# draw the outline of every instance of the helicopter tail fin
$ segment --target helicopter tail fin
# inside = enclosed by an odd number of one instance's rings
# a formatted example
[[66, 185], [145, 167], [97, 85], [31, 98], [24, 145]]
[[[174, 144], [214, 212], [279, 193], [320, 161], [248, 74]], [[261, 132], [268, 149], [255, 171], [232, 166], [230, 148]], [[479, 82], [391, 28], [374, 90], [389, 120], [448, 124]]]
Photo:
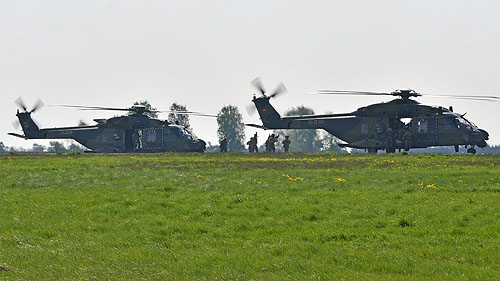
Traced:
[[270, 103], [269, 101], [269, 97], [263, 96], [258, 98], [254, 98], [253, 101], [256, 107], [261, 119], [263, 123], [263, 127], [270, 129], [274, 129], [285, 128], [283, 120], [280, 115]]
[[40, 138], [40, 130], [38, 126], [33, 120], [31, 117], [31, 112], [19, 112], [16, 114], [18, 118], [21, 125], [22, 129], [23, 130], [25, 139]]

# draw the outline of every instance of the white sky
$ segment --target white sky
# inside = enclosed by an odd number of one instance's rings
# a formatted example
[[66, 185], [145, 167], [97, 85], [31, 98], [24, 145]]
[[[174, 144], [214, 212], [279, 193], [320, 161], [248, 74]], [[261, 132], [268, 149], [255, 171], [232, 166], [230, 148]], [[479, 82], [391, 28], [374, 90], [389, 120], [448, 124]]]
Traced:
[[[173, 101], [187, 105], [189, 110], [215, 114], [224, 105], [231, 104], [239, 107], [246, 123], [260, 123], [257, 115], [249, 116], [245, 110], [254, 91], [248, 82], [260, 75], [269, 91], [282, 80], [290, 92], [272, 101], [279, 112], [301, 104], [313, 108], [317, 113], [332, 112], [349, 112], [367, 104], [391, 100], [379, 97], [313, 96], [303, 94], [323, 89], [378, 91], [392, 91], [398, 88], [411, 88], [421, 93], [469, 95], [500, 95], [500, 1], [407, 1], [401, 0], [355, 1], [243, 1], [198, 1], [64, 0], [43, 1], [1, 0], [0, 5], [0, 138], [7, 146], [31, 147], [32, 143], [47, 143], [42, 141], [25, 141], [5, 134], [16, 130], [12, 127], [16, 110], [15, 99], [21, 95], [30, 107], [39, 98], [47, 104], [65, 104], [118, 107], [128, 107], [135, 101], [148, 99], [155, 108], [167, 110]], [[433, 98], [419, 98], [420, 102], [433, 105], [453, 106], [456, 112], [467, 113], [466, 117], [490, 133], [490, 144], [500, 144], [500, 103]], [[115, 112], [89, 111], [44, 107], [33, 116], [43, 127], [74, 126], [81, 120], [91, 123], [91, 119], [112, 117]], [[198, 137], [213, 143], [217, 140], [215, 119], [192, 117], [191, 123]], [[256, 130], [248, 128], [247, 138]]]

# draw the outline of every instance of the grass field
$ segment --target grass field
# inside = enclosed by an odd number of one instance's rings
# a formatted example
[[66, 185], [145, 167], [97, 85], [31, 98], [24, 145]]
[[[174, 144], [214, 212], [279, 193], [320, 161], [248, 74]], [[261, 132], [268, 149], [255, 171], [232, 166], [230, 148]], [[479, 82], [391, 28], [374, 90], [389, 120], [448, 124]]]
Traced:
[[30, 279], [115, 280], [375, 280], [498, 280], [500, 273], [500, 157], [492, 155], [355, 155], [321, 154], [151, 154], [129, 155], [16, 155], [2, 154], [0, 161], [0, 280]]

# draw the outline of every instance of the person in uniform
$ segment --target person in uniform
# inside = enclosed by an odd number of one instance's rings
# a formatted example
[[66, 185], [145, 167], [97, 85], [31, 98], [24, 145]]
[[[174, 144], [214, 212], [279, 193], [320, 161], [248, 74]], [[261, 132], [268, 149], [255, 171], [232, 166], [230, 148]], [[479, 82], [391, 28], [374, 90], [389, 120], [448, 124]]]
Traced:
[[227, 150], [228, 142], [227, 138], [226, 137], [224, 138], [220, 141], [220, 151], [221, 153], [228, 152]]
[[289, 136], [285, 136], [285, 138], [282, 142], [283, 148], [284, 148], [284, 152], [287, 153], [289, 152], [289, 149], [291, 141], [290, 142]]
[[249, 141], [247, 143], [249, 152], [251, 153], [256, 152], [256, 153], [258, 152], [257, 141], [257, 133], [255, 133], [253, 137], [251, 137]]
[[249, 153], [253, 153], [254, 151], [254, 137], [251, 137], [249, 141], [247, 142], [248, 148]]
[[258, 132], [254, 133], [253, 142], [254, 142], [253, 144], [255, 153], [258, 153], [258, 146], [257, 137], [257, 133]]
[[385, 132], [385, 147], [387, 152], [393, 152], [394, 148], [394, 140], [393, 131], [391, 127], [388, 127], [386, 131]]
[[265, 146], [266, 152], [270, 152], [270, 141], [271, 135], [269, 135], [265, 143]]
[[279, 135], [271, 134], [270, 138], [269, 139], [269, 151], [271, 152], [275, 152], [275, 143], [278, 141]]

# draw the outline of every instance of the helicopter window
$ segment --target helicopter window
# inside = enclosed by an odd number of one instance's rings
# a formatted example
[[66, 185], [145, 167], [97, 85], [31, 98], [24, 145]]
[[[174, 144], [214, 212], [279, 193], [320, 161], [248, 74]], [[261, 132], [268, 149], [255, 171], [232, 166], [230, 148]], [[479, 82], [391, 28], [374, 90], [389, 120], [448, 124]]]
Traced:
[[155, 131], [152, 130], [148, 130], [146, 136], [145, 141], [148, 142], [155, 142], [156, 140], [156, 135]]
[[468, 128], [466, 127], [471, 127], [472, 125], [470, 121], [466, 120], [466, 119], [461, 117], [457, 117], [458, 122], [458, 126], [461, 127]]
[[368, 134], [369, 130], [369, 126], [368, 123], [362, 123], [361, 126], [361, 133], [364, 134]]
[[179, 128], [175, 127], [169, 127], [169, 131], [168, 138], [172, 140], [175, 140], [180, 138], [180, 135]]
[[428, 130], [428, 121], [424, 120], [420, 120], [418, 121], [417, 122], [417, 133], [426, 133]]
[[103, 142], [107, 142], [108, 140], [108, 136], [105, 132], [103, 135], [102, 133], [102, 140]]
[[458, 127], [455, 118], [451, 116], [447, 116], [443, 118], [443, 126], [445, 130], [452, 131], [457, 129]]
[[195, 138], [192, 133], [191, 133], [187, 130], [184, 128], [181, 129], [183, 135], [188, 138], [191, 139], [195, 139]]
[[377, 123], [376, 126], [376, 132], [379, 133], [383, 133], [385, 131], [384, 126], [382, 123]]

